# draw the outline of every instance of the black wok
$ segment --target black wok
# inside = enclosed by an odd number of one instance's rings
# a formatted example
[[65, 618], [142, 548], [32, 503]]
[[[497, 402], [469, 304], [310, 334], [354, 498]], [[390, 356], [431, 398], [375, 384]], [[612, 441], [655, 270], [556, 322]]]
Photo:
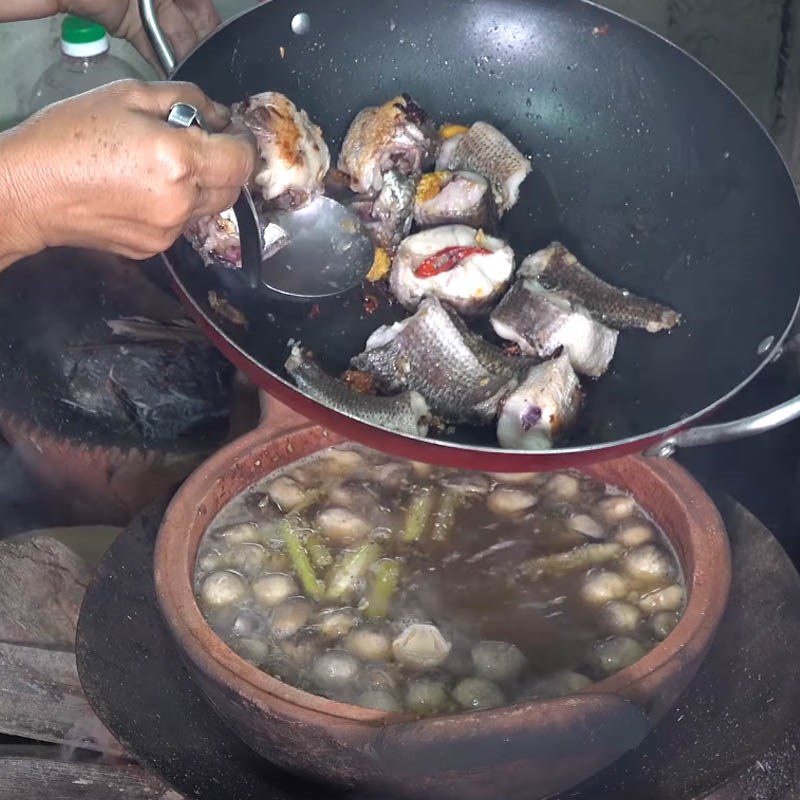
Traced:
[[[589, 385], [581, 423], [563, 447], [546, 453], [516, 453], [498, 449], [493, 430], [461, 429], [448, 437], [424, 441], [376, 429], [321, 406], [292, 387], [283, 369], [290, 339], [301, 340], [331, 373], [343, 371], [374, 329], [404, 315], [381, 296], [377, 312], [365, 313], [363, 289], [312, 306], [271, 299], [247, 289], [236, 274], [206, 269], [184, 240], [165, 255], [180, 293], [223, 351], [261, 386], [308, 417], [381, 449], [427, 461], [505, 470], [542, 469], [597, 460], [647, 448], [702, 418], [746, 385], [777, 352], [795, 316], [800, 292], [800, 208], [793, 183], [768, 134], [735, 96], [693, 58], [638, 25], [580, 0], [402, 0], [273, 0], [228, 23], [181, 64], [174, 77], [195, 82], [217, 100], [228, 103], [267, 89], [284, 92], [319, 123], [335, 153], [355, 112], [407, 90], [439, 121], [491, 121], [533, 158], [534, 170], [502, 228], [520, 258], [558, 238], [601, 277], [680, 310], [686, 322], [670, 335], [623, 333], [610, 374]], [[209, 291], [225, 297], [248, 317], [248, 328], [233, 325], [209, 307]], [[687, 441], [734, 435], [728, 428], [713, 435], [690, 430]], [[302, 29], [300, 13], [310, 16], [310, 29], [302, 36], [292, 30]], [[797, 414], [793, 406], [778, 413], [781, 422]]]

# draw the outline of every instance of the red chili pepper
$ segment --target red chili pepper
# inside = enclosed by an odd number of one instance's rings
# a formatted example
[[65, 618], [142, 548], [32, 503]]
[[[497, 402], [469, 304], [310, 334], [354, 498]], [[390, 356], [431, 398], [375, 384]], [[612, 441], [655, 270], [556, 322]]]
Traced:
[[369, 294], [364, 294], [363, 307], [364, 311], [369, 317], [379, 309], [379, 299], [375, 295]]
[[313, 304], [309, 311], [308, 317], [311, 319], [315, 319], [319, 317], [321, 313], [321, 309], [319, 304]]
[[493, 251], [473, 246], [453, 246], [445, 248], [424, 260], [415, 270], [415, 276], [422, 278], [428, 278], [451, 270], [458, 266], [467, 257], [478, 254], [489, 254]]

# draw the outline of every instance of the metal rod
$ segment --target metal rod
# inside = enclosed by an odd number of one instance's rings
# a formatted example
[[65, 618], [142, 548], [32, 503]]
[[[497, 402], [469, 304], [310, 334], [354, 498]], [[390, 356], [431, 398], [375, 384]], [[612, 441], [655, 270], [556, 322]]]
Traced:
[[800, 417], [800, 395], [769, 410], [741, 419], [719, 424], [698, 427], [679, 432], [645, 451], [645, 456], [670, 457], [678, 448], [701, 446], [732, 441], [757, 435], [777, 428]]
[[139, 0], [140, 15], [144, 29], [166, 76], [170, 78], [175, 71], [177, 64], [173, 49], [159, 24], [153, 0]]

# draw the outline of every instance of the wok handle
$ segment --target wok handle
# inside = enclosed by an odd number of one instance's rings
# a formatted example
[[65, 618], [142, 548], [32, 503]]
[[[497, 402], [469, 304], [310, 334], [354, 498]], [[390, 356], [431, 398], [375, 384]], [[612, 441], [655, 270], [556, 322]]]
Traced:
[[677, 433], [645, 451], [646, 456], [667, 457], [673, 455], [678, 448], [699, 446], [727, 442], [760, 434], [772, 430], [796, 419], [800, 418], [800, 395], [771, 409], [739, 420], [688, 429]]
[[176, 70], [177, 62], [173, 49], [158, 21], [154, 0], [138, 0], [141, 20], [146, 34], [164, 72], [167, 77], [171, 76]]

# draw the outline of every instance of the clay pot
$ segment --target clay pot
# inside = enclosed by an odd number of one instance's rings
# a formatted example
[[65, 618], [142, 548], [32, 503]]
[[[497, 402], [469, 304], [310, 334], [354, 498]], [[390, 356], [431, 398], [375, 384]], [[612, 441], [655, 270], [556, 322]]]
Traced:
[[703, 489], [675, 462], [630, 457], [585, 468], [589, 475], [630, 491], [664, 529], [675, 546], [688, 580], [689, 602], [683, 618], [667, 639], [634, 665], [574, 696], [546, 701], [534, 701], [498, 709], [423, 720], [352, 706], [318, 697], [282, 683], [241, 659], [211, 631], [195, 602], [191, 583], [196, 551], [209, 522], [230, 499], [273, 470], [341, 441], [337, 436], [279, 407], [266, 426], [234, 442], [199, 468], [177, 493], [162, 522], [155, 555], [156, 590], [163, 615], [194, 677], [221, 717], [253, 750], [290, 771], [361, 790], [386, 792], [405, 797], [446, 798], [540, 798], [576, 785], [636, 746], [689, 684], [708, 649], [725, 608], [730, 582], [730, 553], [721, 518]]

